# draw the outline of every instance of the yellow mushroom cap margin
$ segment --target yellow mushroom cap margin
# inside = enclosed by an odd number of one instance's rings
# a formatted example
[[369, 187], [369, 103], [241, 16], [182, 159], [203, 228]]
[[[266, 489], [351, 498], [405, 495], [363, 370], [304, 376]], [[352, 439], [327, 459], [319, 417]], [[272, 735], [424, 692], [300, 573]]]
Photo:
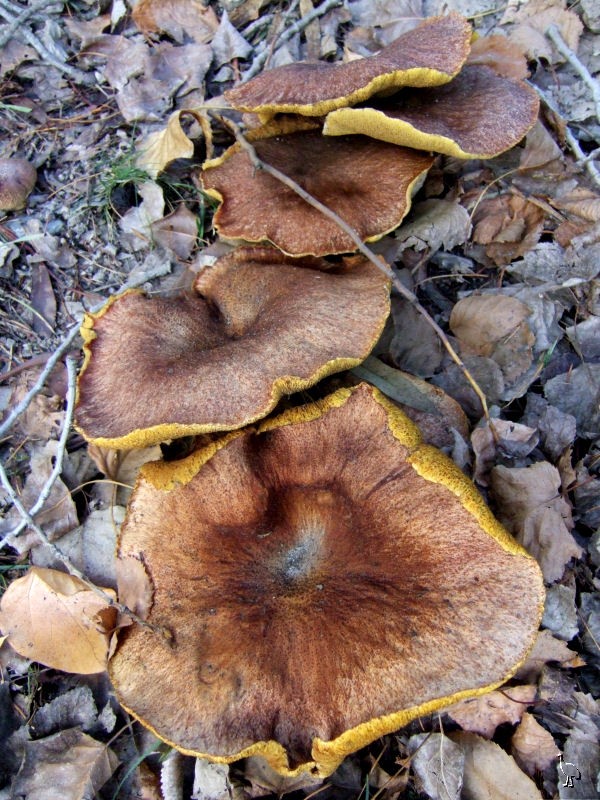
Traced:
[[141, 292], [128, 292], [114, 299], [98, 312], [85, 317], [82, 328], [86, 358], [79, 376], [75, 418], [76, 428], [86, 439], [100, 446], [116, 448], [145, 447], [173, 438], [236, 429], [261, 419], [271, 412], [282, 396], [310, 387], [327, 375], [354, 367], [367, 357], [380, 335], [389, 312], [389, 280], [364, 257], [346, 257], [336, 264], [317, 258], [291, 259], [272, 247], [240, 247], [205, 269], [195, 281], [195, 292], [172, 297], [147, 297]]
[[154, 597], [147, 621], [171, 631], [170, 643], [140, 625], [122, 632], [108, 670], [122, 705], [159, 737], [183, 752], [225, 763], [258, 753], [284, 776], [307, 770], [325, 777], [350, 753], [422, 715], [495, 688], [510, 677], [527, 656], [535, 638], [544, 603], [543, 579], [536, 563], [495, 520], [468, 479], [440, 452], [422, 443], [416, 426], [375, 389], [363, 383], [231, 435], [179, 462], [146, 464], [135, 488], [118, 544], [118, 563], [142, 558], [153, 584]]
[[373, 56], [345, 63], [303, 62], [278, 67], [261, 73], [244, 84], [225, 92], [225, 96], [234, 108], [258, 113], [263, 121], [278, 113], [294, 113], [309, 116], [320, 116], [334, 109], [363, 102], [376, 93], [407, 86], [420, 87], [440, 85], [450, 80], [459, 72], [470, 51], [471, 27], [464, 17], [453, 12], [448, 15], [428, 18], [420, 25], [402, 35]]
[[[413, 194], [421, 184], [434, 159], [429, 155], [362, 136], [343, 137], [339, 139], [325, 138], [318, 132], [303, 131], [264, 139], [253, 138], [253, 144], [260, 159], [278, 169], [337, 214], [365, 241], [377, 240], [397, 227], [409, 211]], [[255, 169], [248, 155], [236, 143], [220, 157], [205, 163], [201, 176], [205, 192], [221, 201], [212, 221], [220, 235], [229, 239], [256, 242], [268, 240], [287, 254], [321, 256], [356, 251], [356, 243], [338, 224], [310, 205], [295, 192], [267, 172]]]
[[415, 92], [408, 90], [391, 97], [374, 102], [371, 107], [342, 108], [327, 115], [322, 133], [329, 136], [343, 136], [349, 134], [360, 134], [397, 145], [436, 152], [459, 158], [492, 158], [516, 145], [536, 122], [539, 109], [539, 100], [535, 91], [524, 82], [501, 76], [486, 65], [466, 66], [454, 80], [442, 87]]

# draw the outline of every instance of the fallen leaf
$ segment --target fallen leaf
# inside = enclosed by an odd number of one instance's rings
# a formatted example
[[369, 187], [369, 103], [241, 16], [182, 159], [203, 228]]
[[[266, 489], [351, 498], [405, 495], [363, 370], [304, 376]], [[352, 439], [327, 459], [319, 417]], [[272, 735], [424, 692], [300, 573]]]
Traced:
[[423, 20], [423, 3], [419, 0], [352, 0], [347, 5], [355, 25], [367, 28], [378, 28], [378, 39], [382, 45], [388, 44], [402, 34], [416, 27]]
[[[452, 362], [440, 373], [433, 376], [431, 380], [433, 384], [441, 388], [459, 403], [468, 416], [476, 420], [480, 419], [482, 415], [481, 401], [468, 381], [461, 367]], [[486, 398], [489, 405], [499, 401], [505, 390], [505, 385], [502, 373], [497, 363], [490, 358], [479, 356], [464, 356], [462, 360], [464, 365]]]
[[501, 22], [501, 26], [511, 23], [515, 26], [509, 30], [509, 39], [524, 50], [530, 59], [544, 59], [551, 63], [562, 63], [565, 58], [557, 52], [545, 34], [549, 26], [555, 25], [570, 49], [576, 52], [583, 27], [580, 18], [572, 11], [567, 9], [565, 0], [531, 0], [521, 4], [511, 0]]
[[518, 765], [528, 774], [533, 777], [537, 771], [541, 772], [555, 761], [560, 752], [550, 732], [541, 726], [532, 714], [525, 712], [517, 729], [511, 738], [511, 751]]
[[555, 638], [549, 630], [543, 630], [538, 633], [535, 643], [524, 664], [520, 666], [515, 676], [518, 680], [537, 680], [546, 664], [555, 662], [564, 668], [572, 668], [581, 666], [585, 664], [575, 651], [569, 649], [565, 642]]
[[465, 754], [463, 748], [444, 735], [439, 733], [412, 735], [408, 743], [409, 751], [413, 754], [411, 764], [423, 792], [432, 800], [459, 800], [461, 793]]
[[314, 789], [323, 783], [322, 779], [316, 778], [305, 771], [296, 776], [283, 776], [278, 773], [260, 756], [251, 756], [245, 760], [244, 775], [245, 779], [251, 783], [248, 792], [251, 797], [260, 797], [267, 793], [273, 793], [279, 796], [289, 792], [305, 789], [309, 790]]
[[79, 727], [88, 731], [96, 724], [98, 717], [98, 711], [90, 686], [79, 686], [59, 695], [50, 701], [37, 708], [30, 723], [30, 730], [36, 739], [67, 728]]
[[219, 66], [227, 64], [235, 59], [246, 59], [252, 52], [253, 48], [236, 29], [230, 21], [226, 10], [223, 11], [219, 26], [212, 40], [212, 46], [215, 65]]
[[522, 420], [523, 424], [538, 430], [540, 435], [540, 439], [543, 449], [552, 460], [556, 462], [565, 450], [573, 444], [576, 433], [576, 420], [572, 415], [566, 414], [550, 404], [540, 395], [528, 392], [526, 409]]
[[497, 516], [515, 537], [539, 562], [546, 582], [551, 583], [561, 578], [565, 567], [571, 558], [580, 558], [582, 552], [570, 532], [573, 526], [570, 506], [560, 493], [561, 486], [559, 470], [547, 462], [540, 462], [524, 468], [508, 468], [500, 465], [493, 468], [490, 474], [490, 485], [497, 504]]
[[501, 419], [483, 419], [471, 434], [471, 441], [475, 457], [475, 464], [473, 479], [482, 486], [488, 486], [488, 471], [496, 464], [499, 459], [520, 459], [526, 457], [537, 446], [539, 437], [533, 428], [520, 424]]
[[533, 685], [510, 686], [500, 691], [496, 690], [476, 698], [465, 700], [447, 709], [448, 715], [466, 731], [479, 734], [489, 739], [493, 736], [497, 727], [504, 723], [516, 724], [520, 721], [528, 706], [534, 703], [537, 692], [537, 687]]
[[[557, 770], [559, 797], [566, 800], [588, 800], [597, 796], [597, 778], [600, 767], [600, 746], [598, 742], [598, 729], [595, 725], [590, 733], [575, 731], [566, 738], [563, 755], [557, 766]], [[574, 779], [568, 782], [569, 775]]]
[[398, 253], [410, 247], [417, 251], [428, 249], [431, 255], [441, 249], [448, 251], [467, 242], [471, 232], [471, 225], [470, 216], [466, 209], [457, 202], [437, 199], [430, 199], [414, 205], [412, 211], [413, 221], [402, 225], [394, 234], [399, 243]]
[[439, 338], [433, 329], [408, 301], [397, 298], [392, 298], [392, 317], [394, 329], [394, 333], [389, 346], [389, 353], [395, 365], [401, 369], [422, 378], [430, 377], [438, 370], [442, 363], [442, 347]]
[[153, 603], [154, 588], [143, 561], [131, 555], [125, 556], [121, 554], [117, 560], [116, 569], [119, 601], [139, 617], [145, 619]]
[[461, 746], [465, 754], [465, 762], [463, 778], [463, 790], [462, 799], [467, 800], [528, 800], [542, 800], [542, 795], [533, 781], [520, 770], [513, 757], [509, 755], [498, 745], [471, 733], [460, 732], [451, 735], [452, 740]]
[[25, 758], [12, 786], [12, 796], [32, 800], [88, 800], [97, 796], [100, 789], [111, 776], [119, 764], [119, 760], [110, 748], [79, 730], [71, 728], [46, 738], [25, 743]]
[[577, 612], [575, 604], [575, 585], [573, 581], [571, 584], [555, 584], [549, 587], [546, 593], [545, 609], [541, 625], [552, 632], [557, 638], [567, 641], [571, 640], [580, 633], [577, 621]]
[[196, 758], [194, 770], [194, 780], [192, 796], [192, 800], [229, 800], [232, 796], [232, 788], [229, 778], [229, 769], [227, 765], [221, 764], [211, 763], [204, 759], [200, 758]]
[[188, 36], [198, 43], [210, 42], [218, 26], [219, 22], [213, 8], [204, 4], [201, 0], [140, 0], [133, 8], [132, 17], [138, 28], [145, 33], [154, 33], [161, 32], [169, 34], [176, 42], [183, 43]]
[[547, 381], [544, 387], [544, 393], [547, 400], [562, 411], [575, 417], [577, 424], [577, 432], [580, 437], [593, 439], [597, 437], [600, 426], [600, 364], [590, 363], [585, 363], [570, 371], [556, 376]]
[[483, 200], [478, 206], [473, 218], [474, 226], [472, 241], [485, 246], [485, 253], [497, 266], [504, 266], [524, 255], [536, 246], [543, 231], [545, 212], [537, 205], [516, 194], [506, 194]]
[[137, 186], [137, 191], [142, 200], [140, 204], [131, 208], [119, 221], [119, 227], [126, 236], [136, 250], [149, 246], [152, 240], [152, 223], [162, 218], [164, 213], [164, 198], [162, 188], [153, 181], [147, 181]]
[[146, 171], [151, 178], [155, 178], [173, 161], [180, 158], [192, 158], [194, 151], [194, 144], [184, 131], [181, 125], [181, 119], [186, 115], [192, 115], [201, 125], [206, 136], [208, 128], [204, 115], [185, 110], [172, 113], [165, 128], [149, 135], [138, 148], [139, 152], [136, 161], [137, 166]]
[[487, 36], [481, 36], [471, 43], [471, 50], [466, 62], [469, 65], [473, 64], [490, 66], [498, 75], [519, 80], [527, 78], [529, 74], [526, 57], [522, 48], [517, 44], [511, 41], [505, 35], [498, 34]]
[[43, 261], [40, 261], [31, 265], [31, 302], [32, 306], [37, 313], [33, 317], [32, 324], [34, 331], [42, 335], [47, 335], [52, 332], [56, 317], [57, 305], [48, 270]]
[[591, 315], [586, 319], [574, 325], [566, 328], [566, 334], [578, 354], [585, 360], [599, 359], [600, 355], [600, 316], [595, 315]]
[[190, 258], [198, 237], [197, 217], [182, 203], [170, 214], [152, 223], [152, 234], [154, 241], [173, 252], [180, 259], [185, 261]]
[[[100, 622], [99, 613], [110, 609], [114, 621], [115, 615], [106, 601], [88, 588], [81, 580], [68, 574], [54, 570], [32, 567], [25, 576], [12, 582], [3, 596], [0, 605], [0, 627], [11, 645], [20, 655], [62, 671], [84, 674], [90, 674], [105, 671], [109, 636], [108, 629]], [[107, 590], [113, 597], [115, 593]]]
[[479, 355], [491, 358], [499, 365], [507, 384], [511, 384], [531, 366], [533, 359], [533, 346], [536, 340], [527, 321], [532, 312], [527, 305], [514, 297], [494, 294], [478, 295], [474, 294], [459, 300], [453, 308], [449, 323], [451, 329], [461, 344], [461, 352], [466, 355]]
[[563, 153], [553, 137], [539, 119], [532, 130], [527, 134], [524, 147], [521, 152], [520, 159], [520, 170], [533, 170], [542, 167], [546, 167], [545, 174], [548, 173], [548, 164], [555, 162], [560, 163], [563, 157]]

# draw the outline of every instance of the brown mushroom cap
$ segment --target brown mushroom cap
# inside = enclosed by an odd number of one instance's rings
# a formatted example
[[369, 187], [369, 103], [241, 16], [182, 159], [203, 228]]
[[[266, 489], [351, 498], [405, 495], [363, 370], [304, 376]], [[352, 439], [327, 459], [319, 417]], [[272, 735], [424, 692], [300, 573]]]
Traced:
[[[433, 158], [422, 153], [361, 137], [334, 139], [323, 138], [318, 132], [299, 132], [252, 142], [261, 160], [278, 169], [335, 212], [365, 240], [375, 240], [397, 227], [409, 210], [413, 191], [433, 162]], [[215, 227], [223, 237], [254, 242], [268, 240], [290, 255], [322, 255], [355, 251], [356, 246], [351, 237], [336, 224], [271, 175], [255, 169], [248, 155], [235, 144], [221, 157], [205, 164], [201, 179], [207, 193], [222, 202], [212, 220]]]
[[9, 158], [0, 158], [0, 211], [20, 210], [25, 207], [27, 199], [34, 187], [37, 179], [37, 172], [34, 166], [24, 158], [13, 157]]
[[225, 96], [234, 108], [259, 113], [263, 119], [283, 111], [311, 116], [320, 116], [334, 109], [364, 101], [375, 93], [406, 86], [423, 87], [443, 84], [456, 75], [467, 58], [470, 48], [471, 28], [467, 20], [456, 12], [443, 16], [433, 17], [407, 32], [373, 56], [341, 64], [324, 62], [291, 64], [265, 71], [246, 83], [226, 92]]
[[169, 642], [141, 625], [124, 630], [108, 669], [122, 705], [161, 738], [186, 753], [224, 762], [259, 753], [282, 774], [309, 770], [327, 776], [349, 753], [421, 716], [466, 697], [480, 695], [507, 680], [525, 658], [535, 637], [543, 605], [543, 583], [537, 564], [496, 521], [468, 479], [442, 453], [423, 443], [411, 421], [373, 388], [365, 383], [228, 436], [180, 461], [145, 465], [134, 491], [118, 546], [118, 572], [133, 559], [142, 560], [155, 590], [147, 622], [166, 628], [173, 636]]
[[131, 291], [112, 300], [98, 313], [86, 315], [82, 327], [86, 356], [78, 383], [76, 427], [89, 440], [101, 446], [121, 448], [149, 446], [174, 437], [235, 429], [268, 415], [282, 396], [311, 386], [325, 376], [357, 365], [368, 355], [380, 334], [389, 311], [389, 283], [383, 274], [365, 258], [350, 257], [337, 266], [320, 259], [292, 260], [273, 248], [240, 247], [201, 273], [196, 282], [197, 295], [182, 295], [174, 298], [150, 297]]
[[378, 101], [378, 108], [344, 108], [330, 113], [326, 118], [323, 131], [324, 135], [364, 134], [384, 141], [415, 148], [437, 152], [460, 158], [490, 158], [496, 156], [517, 144], [536, 122], [539, 108], [539, 100], [536, 91], [523, 82], [501, 76], [486, 65], [466, 66], [456, 78], [444, 86], [415, 92], [408, 90], [384, 101]]

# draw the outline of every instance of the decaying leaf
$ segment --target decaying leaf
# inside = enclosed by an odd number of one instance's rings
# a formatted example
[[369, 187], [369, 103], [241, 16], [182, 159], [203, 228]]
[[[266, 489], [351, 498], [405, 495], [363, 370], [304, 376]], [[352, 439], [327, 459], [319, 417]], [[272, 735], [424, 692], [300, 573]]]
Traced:
[[584, 363], [574, 369], [548, 380], [544, 387], [544, 393], [548, 401], [562, 411], [575, 417], [579, 436], [587, 438], [596, 438], [600, 427], [600, 364], [594, 363]]
[[194, 774], [194, 783], [192, 795], [192, 800], [229, 800], [232, 796], [232, 788], [229, 779], [229, 769], [227, 765], [208, 762], [207, 759], [197, 758], [195, 763]]
[[513, 757], [509, 755], [498, 745], [471, 733], [462, 732], [450, 735], [463, 749], [465, 754], [465, 762], [463, 778], [463, 792], [462, 797], [466, 800], [516, 800], [542, 800], [542, 795], [533, 781], [520, 770]]
[[32, 323], [33, 329], [38, 333], [45, 335], [53, 331], [56, 317], [57, 305], [48, 269], [43, 261], [40, 261], [31, 265], [31, 279], [32, 283], [31, 294], [31, 300], [32, 306], [37, 313], [33, 318]]
[[498, 418], [481, 421], [471, 434], [471, 440], [475, 457], [475, 467], [473, 475], [473, 479], [482, 486], [488, 486], [488, 471], [496, 464], [499, 458], [506, 459], [517, 459], [526, 457], [536, 446], [538, 442], [538, 436], [535, 430], [527, 426]]
[[279, 774], [260, 756], [252, 756], [245, 761], [244, 777], [250, 782], [249, 793], [251, 797], [260, 797], [267, 793], [274, 793], [281, 796], [289, 792], [305, 789], [309, 792], [322, 784], [322, 779], [316, 778], [305, 771], [294, 777], [285, 777]]
[[516, 761], [525, 772], [533, 777], [537, 771], [542, 771], [556, 760], [560, 752], [550, 732], [541, 726], [532, 714], [525, 712], [517, 729], [511, 738], [511, 751]]
[[21, 655], [61, 671], [89, 674], [105, 671], [109, 638], [116, 616], [106, 601], [88, 588], [80, 579], [62, 572], [36, 567], [32, 567], [25, 576], [12, 582], [3, 596], [0, 605], [0, 628], [8, 637], [9, 644]]
[[566, 641], [572, 640], [579, 632], [575, 602], [575, 595], [576, 589], [574, 581], [567, 584], [555, 584], [549, 587], [546, 593], [545, 609], [541, 625], [551, 631], [553, 635]]
[[165, 202], [162, 188], [153, 181], [146, 181], [138, 186], [137, 190], [142, 200], [140, 204], [131, 208], [119, 221], [119, 227], [124, 234], [128, 234], [128, 239], [135, 250], [148, 246], [152, 240], [152, 223], [162, 218], [164, 214], [164, 208]]
[[176, 210], [152, 224], [152, 233], [154, 241], [173, 252], [180, 259], [184, 261], [189, 259], [196, 244], [198, 235], [197, 218], [184, 204], [178, 206]]
[[493, 691], [479, 697], [463, 701], [448, 709], [447, 714], [466, 731], [479, 734], [488, 739], [492, 737], [498, 725], [505, 723], [517, 724], [527, 709], [535, 700], [537, 689], [534, 685], [509, 686], [502, 690]]
[[395, 236], [399, 243], [399, 253], [410, 247], [418, 251], [428, 249], [431, 255], [441, 249], [448, 251], [466, 242], [471, 232], [470, 214], [458, 202], [438, 199], [430, 199], [417, 204], [413, 207], [412, 212], [413, 221], [402, 225], [396, 232]]
[[219, 23], [213, 8], [198, 0], [140, 0], [133, 8], [132, 17], [139, 29], [145, 33], [160, 32], [168, 33], [172, 38], [181, 43], [188, 37], [199, 43], [210, 42], [217, 28]]
[[507, 383], [512, 383], [530, 367], [533, 359], [532, 349], [535, 338], [527, 322], [528, 317], [532, 314], [529, 307], [514, 297], [486, 294], [488, 295], [471, 295], [458, 301], [452, 311], [449, 324], [451, 329], [460, 342], [462, 353], [470, 355], [478, 355], [492, 358], [499, 366]]
[[252, 53], [252, 47], [235, 28], [230, 21], [226, 10], [223, 11], [222, 17], [218, 28], [212, 40], [212, 45], [215, 64], [218, 66], [228, 63], [236, 58], [245, 59]]
[[561, 578], [565, 566], [571, 558], [579, 558], [582, 552], [570, 532], [573, 526], [570, 505], [560, 494], [561, 484], [559, 471], [547, 462], [539, 462], [524, 468], [508, 468], [500, 465], [493, 468], [490, 474], [490, 485], [497, 504], [497, 516], [538, 561], [547, 582], [551, 583]]
[[465, 760], [465, 754], [462, 747], [441, 733], [418, 734], [411, 737], [408, 744], [410, 752], [414, 754], [411, 763], [422, 789], [431, 800], [459, 800], [463, 782], [463, 772]]
[[76, 728], [71, 728], [46, 738], [34, 741], [26, 742], [24, 761], [12, 787], [12, 796], [32, 800], [90, 800], [95, 797], [101, 788], [111, 776], [119, 764], [118, 758], [110, 748]]
[[515, 677], [520, 680], [537, 680], [545, 665], [555, 662], [564, 668], [571, 668], [583, 666], [585, 662], [574, 651], [569, 649], [566, 643], [554, 637], [549, 630], [541, 630], [538, 635], [533, 647], [526, 661], [518, 670]]
[[439, 338], [430, 326], [408, 301], [396, 298], [392, 299], [392, 315], [394, 326], [394, 334], [389, 346], [389, 351], [395, 363], [399, 368], [422, 378], [431, 377], [438, 369], [442, 362], [442, 350]]
[[121, 556], [117, 563], [117, 578], [119, 601], [143, 620], [152, 606], [154, 590], [153, 585], [143, 562], [132, 556]]
[[527, 78], [529, 73], [525, 56], [523, 51], [519, 45], [511, 41], [504, 35], [497, 34], [489, 36], [482, 36], [472, 42], [470, 54], [467, 59], [467, 64], [481, 64], [489, 66], [498, 74], [519, 80]]
[[522, 257], [536, 245], [542, 233], [545, 213], [539, 206], [517, 195], [504, 195], [482, 200], [474, 215], [474, 229], [472, 239], [475, 243], [485, 245], [485, 254], [498, 266], [506, 265], [517, 258]]
[[576, 433], [576, 420], [572, 415], [566, 414], [547, 402], [543, 397], [534, 393], [528, 393], [526, 407], [522, 422], [529, 427], [535, 428], [539, 431], [542, 447], [553, 461], [557, 461], [566, 449], [573, 444]]
[[522, 48], [529, 58], [536, 59], [544, 59], [551, 63], [559, 63], [565, 59], [553, 48], [551, 43], [545, 34], [550, 25], [555, 25], [571, 50], [577, 51], [579, 39], [583, 30], [583, 26], [578, 16], [572, 11], [567, 9], [565, 0], [530, 0], [520, 4], [514, 1], [509, 3], [501, 24], [513, 23], [514, 27], [510, 28], [509, 33], [510, 40]]

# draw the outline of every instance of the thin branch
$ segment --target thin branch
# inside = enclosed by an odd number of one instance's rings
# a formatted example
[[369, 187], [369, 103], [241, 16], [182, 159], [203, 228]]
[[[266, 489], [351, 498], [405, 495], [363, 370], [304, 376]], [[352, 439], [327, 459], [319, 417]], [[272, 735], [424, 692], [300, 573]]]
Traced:
[[19, 416], [26, 410], [36, 395], [40, 392], [53, 369], [79, 333], [79, 324], [72, 328], [57, 348], [48, 359], [45, 367], [40, 374], [37, 381], [21, 402], [17, 405], [0, 425], [0, 438], [3, 438]]
[[[20, 29], [23, 23], [37, 14], [37, 12], [51, 5], [56, 5], [56, 0], [38, 0], [30, 5], [22, 8], [16, 4], [9, 3], [4, 0], [1, 4], [5, 11], [13, 16], [13, 22], [4, 30], [0, 36], [0, 49], [6, 45]], [[61, 1], [60, 8], [61, 10], [63, 5]]]
[[447, 336], [440, 326], [419, 302], [415, 294], [402, 284], [395, 274], [363, 241], [355, 229], [353, 228], [334, 211], [314, 197], [290, 177], [274, 167], [260, 159], [255, 149], [244, 136], [238, 125], [231, 120], [219, 116], [222, 123], [230, 129], [243, 150], [247, 153], [254, 168], [265, 172], [287, 186], [306, 202], [340, 227], [353, 241], [357, 249], [389, 279], [398, 293], [407, 300], [435, 331], [451, 358], [459, 367], [480, 400], [485, 418], [489, 420], [489, 412], [485, 395], [449, 341]]
[[[70, 432], [75, 403], [76, 385], [76, 365], [72, 358], [68, 357], [66, 361], [68, 380], [65, 414], [60, 437], [58, 443], [54, 466], [50, 475], [42, 488], [34, 505], [29, 509], [27, 518], [33, 518], [43, 507], [49, 496], [54, 485], [62, 472], [68, 436]], [[20, 523], [0, 540], [0, 550], [7, 544], [10, 539], [18, 535], [29, 524], [24, 517]]]
[[595, 116], [600, 123], [600, 83], [594, 78], [586, 67], [568, 45], [563, 38], [557, 26], [553, 24], [546, 29], [546, 35], [553, 43], [561, 55], [563, 55], [568, 62], [579, 75], [591, 91], [595, 107]]
[[322, 4], [301, 18], [295, 23], [281, 33], [277, 38], [272, 48], [268, 48], [256, 57], [251, 66], [243, 75], [241, 80], [242, 84], [260, 72], [268, 59], [271, 53], [275, 51], [280, 45], [289, 40], [306, 28], [312, 22], [322, 16], [335, 7], [342, 5], [343, 0], [326, 0]]

